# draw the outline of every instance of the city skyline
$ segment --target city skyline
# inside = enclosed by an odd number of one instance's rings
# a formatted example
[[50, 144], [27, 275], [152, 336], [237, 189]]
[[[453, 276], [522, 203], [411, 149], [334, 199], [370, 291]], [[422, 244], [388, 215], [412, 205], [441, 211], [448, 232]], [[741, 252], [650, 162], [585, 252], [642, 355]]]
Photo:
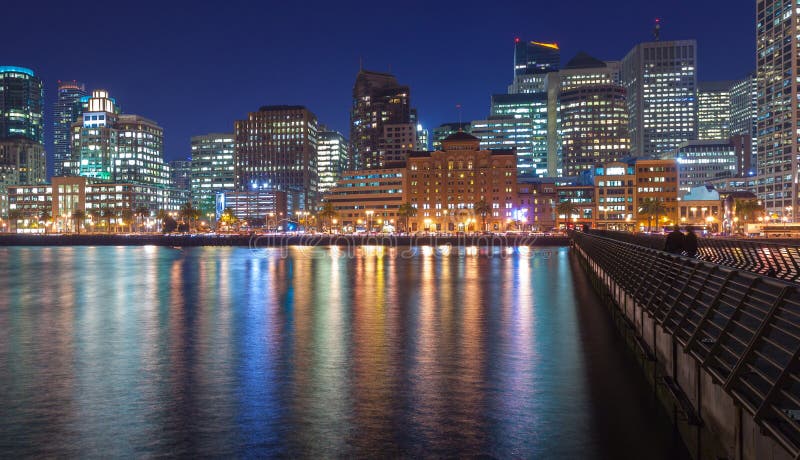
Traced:
[[[651, 40], [653, 18], [662, 17], [661, 40], [697, 39], [699, 81], [739, 79], [755, 69], [754, 7], [714, 1], [699, 6], [684, 2], [670, 8], [627, 2], [625, 18], [612, 19], [602, 6], [584, 3], [566, 8], [553, 5], [515, 6], [513, 15], [505, 5], [473, 15], [474, 9], [448, 4], [414, 8], [397, 14], [414, 16], [414, 27], [404, 29], [394, 24], [368, 25], [356, 5], [339, 15], [345, 32], [327, 25], [333, 11], [322, 5], [304, 18], [307, 32], [297, 33], [284, 24], [253, 26], [260, 19], [283, 17], [289, 25], [301, 16], [293, 7], [278, 6], [267, 16], [258, 13], [261, 7], [245, 9], [234, 3], [211, 9], [201, 7], [190, 25], [175, 24], [182, 7], [172, 5], [129, 14], [107, 26], [96, 20], [88, 30], [70, 29], [82, 46], [82, 59], [70, 59], [68, 53], [53, 53], [53, 35], [63, 32], [59, 21], [47, 32], [4, 52], [6, 64], [33, 68], [45, 86], [45, 146], [52, 159], [52, 120], [50, 112], [57, 96], [57, 80], [84, 80], [87, 90], [102, 88], [113, 92], [130, 113], [142, 113], [165, 127], [165, 160], [183, 159], [190, 153], [190, 137], [209, 132], [229, 132], [238, 116], [268, 104], [303, 104], [316, 113], [320, 120], [339, 132], [347, 133], [352, 84], [361, 62], [366, 70], [390, 71], [411, 88], [411, 105], [418, 108], [421, 122], [430, 130], [440, 124], [458, 119], [457, 103], [462, 106], [462, 119], [483, 119], [489, 111], [491, 94], [503, 92], [512, 79], [513, 38], [559, 42], [562, 65], [582, 50], [603, 60], [621, 59], [635, 44]], [[82, 22], [115, 15], [114, 5], [103, 11], [67, 11], [62, 7], [44, 8], [40, 13], [45, 23], [55, 22], [54, 17]], [[115, 27], [115, 40], [89, 42], [89, 37], [108, 31], [104, 27]], [[141, 35], [137, 28], [146, 18], [154, 34]], [[457, 17], [436, 28], [436, 18], [444, 14]], [[25, 6], [10, 5], [9, 14], [23, 13]], [[681, 7], [692, 7], [693, 15], [677, 14]], [[262, 62], [251, 59], [253, 54], [271, 56]], [[119, 52], [129, 53], [132, 59], [118, 60]], [[723, 49], [740, 50], [734, 55], [718, 52]], [[170, 45], [182, 50], [179, 56], [169, 50]], [[220, 21], [221, 27], [206, 28], [213, 21]], [[582, 13], [565, 16], [577, 7]], [[419, 53], [422, 46], [430, 48], [429, 52]], [[11, 34], [21, 25], [11, 24]], [[479, 28], [483, 33], [464, 33]], [[626, 27], [608, 27], [615, 22]], [[318, 52], [320, 42], [327, 51]], [[540, 14], [524, 14], [533, 9]]]

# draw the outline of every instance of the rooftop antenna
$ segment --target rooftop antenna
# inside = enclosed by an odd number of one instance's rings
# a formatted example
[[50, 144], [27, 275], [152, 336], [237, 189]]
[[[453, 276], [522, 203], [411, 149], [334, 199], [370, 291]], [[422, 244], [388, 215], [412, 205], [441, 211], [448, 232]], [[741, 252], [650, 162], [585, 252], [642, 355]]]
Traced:
[[458, 111], [458, 131], [461, 132], [463, 131], [462, 116], [462, 106], [460, 103], [455, 105]]
[[654, 27], [653, 32], [655, 42], [660, 40], [660, 27], [661, 29], [660, 22], [660, 18], [656, 18]]

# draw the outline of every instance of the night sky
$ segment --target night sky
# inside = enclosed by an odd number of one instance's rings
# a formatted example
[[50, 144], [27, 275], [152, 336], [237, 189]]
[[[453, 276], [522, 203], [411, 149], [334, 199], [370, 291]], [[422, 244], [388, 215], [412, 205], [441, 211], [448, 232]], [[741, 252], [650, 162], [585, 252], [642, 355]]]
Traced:
[[412, 105], [419, 109], [421, 121], [430, 129], [443, 122], [458, 120], [456, 104], [462, 104], [464, 121], [488, 116], [491, 93], [504, 92], [512, 77], [513, 39], [559, 42], [563, 63], [582, 50], [604, 60], [621, 59], [636, 43], [650, 40], [653, 18], [662, 18], [662, 40], [697, 38], [699, 49], [699, 76], [701, 80], [740, 79], [755, 68], [755, 2], [751, 0], [622, 0], [432, 2], [267, 1], [179, 2], [164, 0], [159, 2], [54, 2], [14, 1], [3, 4], [0, 64], [30, 67], [44, 80], [46, 95], [47, 151], [52, 154], [51, 111], [58, 81], [75, 79], [87, 83], [87, 90], [104, 87], [122, 104], [124, 112], [147, 116], [165, 128], [167, 160], [188, 157], [191, 135], [233, 130], [233, 121], [266, 104], [302, 104], [310, 108], [323, 122], [347, 135], [352, 86], [362, 58], [366, 69], [391, 72], [411, 88]]

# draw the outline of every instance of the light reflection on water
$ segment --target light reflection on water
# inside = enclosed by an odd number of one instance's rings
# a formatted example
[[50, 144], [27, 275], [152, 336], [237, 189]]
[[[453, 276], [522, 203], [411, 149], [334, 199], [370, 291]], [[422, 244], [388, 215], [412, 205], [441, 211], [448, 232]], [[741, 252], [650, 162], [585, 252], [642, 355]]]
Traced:
[[[588, 333], [611, 337], [607, 324], [596, 333], [580, 321], [580, 308], [602, 308], [581, 304], [572, 287], [585, 284], [564, 247], [526, 253], [497, 251], [491, 254], [479, 248], [424, 247], [414, 251], [383, 247], [246, 250], [235, 248], [88, 247], [84, 248], [0, 248], [0, 277], [8, 281], [0, 296], [0, 449], [9, 456], [287, 455], [316, 457], [349, 456], [491, 455], [498, 457], [604, 457], [614, 450], [597, 437], [596, 425], [610, 414], [597, 413], [584, 340]], [[644, 439], [643, 452], [659, 440], [670, 439], [667, 425]], [[622, 360], [621, 347], [607, 344], [612, 359]], [[631, 381], [640, 377], [631, 366], [631, 374], [614, 377]], [[636, 439], [624, 452], [636, 451]]]

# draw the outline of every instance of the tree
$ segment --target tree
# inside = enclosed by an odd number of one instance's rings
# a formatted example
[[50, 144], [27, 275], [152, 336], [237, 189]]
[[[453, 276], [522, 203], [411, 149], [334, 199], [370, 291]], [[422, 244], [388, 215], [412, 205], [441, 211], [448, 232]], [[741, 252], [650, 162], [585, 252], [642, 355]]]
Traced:
[[409, 218], [417, 216], [417, 208], [410, 203], [406, 202], [406, 203], [401, 204], [398, 210], [398, 216], [404, 220], [404, 231], [409, 233]]
[[129, 231], [133, 231], [132, 230], [133, 221], [135, 214], [133, 210], [126, 208], [121, 211], [121, 219], [123, 223], [124, 224], [122, 225], [127, 224], [129, 228]]
[[43, 209], [40, 213], [39, 217], [41, 222], [45, 223], [44, 224], [45, 233], [47, 233], [48, 226], [47, 224], [52, 221], [52, 219], [50, 213], [47, 209]]
[[580, 215], [581, 211], [580, 207], [570, 200], [565, 200], [560, 202], [556, 206], [556, 228], [558, 228], [558, 217], [564, 214], [565, 218], [565, 225], [571, 215]]
[[640, 215], [647, 216], [648, 220], [648, 231], [651, 231], [651, 222], [654, 221], [658, 226], [659, 218], [667, 213], [667, 209], [663, 202], [652, 198], [651, 198], [644, 201], [640, 206], [638, 211]]
[[194, 207], [191, 201], [184, 203], [180, 210], [179, 214], [189, 225], [189, 229], [193, 228], [194, 222], [201, 216], [200, 210]]
[[140, 231], [143, 226], [144, 218], [150, 216], [150, 210], [148, 207], [144, 206], [140, 206], [136, 208], [135, 213], [139, 221], [139, 225]]
[[176, 220], [168, 214], [162, 219], [162, 233], [170, 233], [174, 231], [178, 228], [178, 224]]
[[95, 232], [96, 230], [96, 226], [98, 225], [102, 218], [102, 214], [100, 210], [98, 209], [92, 209], [89, 213], [90, 216], [95, 226]]
[[328, 227], [331, 228], [332, 224], [331, 225], [332, 220], [338, 216], [338, 214], [334, 208], [333, 203], [329, 201], [324, 202], [322, 207], [318, 214], [319, 217], [323, 222], [328, 221]]
[[[18, 209], [14, 209], [9, 211], [9, 230], [13, 233], [17, 232], [18, 225], [18, 221], [23, 218], [23, 213]], [[13, 230], [10, 228], [13, 223]]]
[[232, 208], [228, 207], [223, 212], [221, 216], [220, 221], [224, 224], [229, 228], [235, 227], [239, 220], [235, 214]]
[[75, 227], [77, 233], [80, 234], [80, 229], [86, 217], [86, 213], [80, 209], [76, 209], [71, 216], [73, 220]]
[[473, 211], [477, 214], [481, 216], [483, 230], [485, 231], [487, 230], [486, 223], [487, 216], [492, 212], [492, 206], [483, 199], [473, 204]]
[[116, 213], [114, 209], [108, 208], [103, 211], [103, 218], [105, 219], [107, 232], [111, 233], [111, 220], [115, 218], [117, 214]]

